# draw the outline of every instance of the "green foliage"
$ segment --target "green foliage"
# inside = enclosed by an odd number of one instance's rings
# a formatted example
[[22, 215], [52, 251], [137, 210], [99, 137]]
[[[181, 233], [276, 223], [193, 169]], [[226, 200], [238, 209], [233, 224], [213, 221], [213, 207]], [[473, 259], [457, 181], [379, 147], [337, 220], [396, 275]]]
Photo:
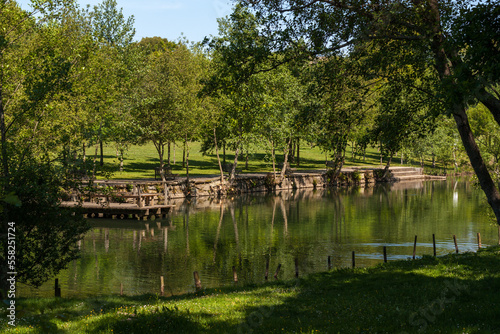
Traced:
[[[58, 207], [61, 195], [61, 191], [66, 185], [61, 173], [45, 162], [34, 159], [27, 162], [13, 174], [9, 188], [14, 189], [21, 205], [6, 204], [3, 218], [15, 223], [16, 247], [16, 257], [17, 281], [35, 286], [40, 285], [62, 269], [71, 261], [79, 255], [76, 243], [90, 227], [80, 214], [73, 215], [73, 210], [65, 210]], [[2, 250], [2, 263], [7, 263]]]
[[134, 21], [134, 16], [125, 19], [121, 9], [118, 10], [116, 0], [103, 0], [103, 2], [95, 6], [93, 11], [90, 14], [91, 22], [93, 30], [93, 35], [97, 42], [118, 47], [125, 47], [131, 43], [135, 34]]
[[160, 159], [160, 163], [163, 164], [165, 145], [177, 141], [184, 142], [197, 139], [204, 119], [204, 111], [201, 100], [197, 96], [201, 87], [200, 82], [201, 78], [204, 74], [203, 56], [195, 50], [189, 50], [186, 45], [179, 44], [175, 48], [151, 53], [145, 57], [145, 70], [137, 80], [138, 84], [134, 89], [132, 99], [134, 120], [140, 131], [140, 138], [142, 142], [152, 141], [157, 149]]
[[[32, 7], [38, 14], [22, 11], [15, 2], [9, 1], [1, 3], [0, 36], [0, 56], [2, 64], [0, 71], [0, 96], [1, 168], [0, 197], [9, 199], [3, 206], [1, 221], [0, 289], [3, 295], [6, 285], [7, 261], [7, 222], [15, 223], [17, 280], [37, 287], [63, 268], [77, 256], [76, 243], [89, 228], [79, 215], [73, 216], [73, 212], [59, 208], [59, 199], [67, 194], [67, 189], [75, 183], [66, 177], [72, 170], [71, 162], [64, 147], [69, 141], [66, 130], [71, 126], [62, 129], [57, 126], [63, 124], [69, 113], [64, 107], [73, 89], [75, 65], [86, 57], [87, 39], [74, 30], [76, 20], [71, 1], [32, 1]], [[18, 200], [13, 201], [12, 195], [17, 196]]]
[[[463, 146], [500, 225], [500, 191], [487, 168], [468, 123], [467, 108], [479, 101], [484, 104], [496, 121], [500, 125], [500, 96], [495, 88], [498, 84], [498, 37], [500, 29], [498, 18], [499, 8], [497, 2], [487, 0], [474, 2], [429, 0], [425, 2], [398, 1], [378, 2], [346, 2], [323, 0], [307, 2], [296, 0], [264, 0], [255, 2], [245, 2], [246, 7], [255, 9], [256, 16], [265, 23], [262, 40], [273, 40], [272, 49], [287, 56], [292, 48], [296, 53], [296, 57], [310, 58], [319, 55], [327, 59], [343, 56], [352, 60], [354, 73], [358, 73], [368, 80], [380, 78], [387, 79], [388, 93], [383, 91], [378, 101], [382, 111], [375, 132], [376, 136], [391, 158], [402, 146], [405, 140], [422, 122], [421, 113], [432, 115], [452, 115]], [[488, 32], [482, 33], [483, 26], [492, 26]], [[338, 154], [334, 161], [342, 161], [342, 154]]]

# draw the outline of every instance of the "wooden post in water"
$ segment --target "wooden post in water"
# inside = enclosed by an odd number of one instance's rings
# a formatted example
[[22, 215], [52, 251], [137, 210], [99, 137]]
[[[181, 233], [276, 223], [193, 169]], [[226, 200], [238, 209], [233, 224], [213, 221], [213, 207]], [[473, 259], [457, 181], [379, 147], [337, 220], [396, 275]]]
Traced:
[[352, 251], [352, 268], [355, 268], [355, 251]]
[[383, 250], [384, 263], [387, 263], [387, 247], [385, 246], [384, 245]]
[[238, 281], [237, 272], [235, 266], [232, 266], [233, 275], [233, 279], [236, 284]]
[[331, 270], [332, 266], [331, 265], [331, 256], [328, 256], [328, 270]]
[[268, 280], [269, 268], [269, 257], [266, 257], [266, 265], [265, 278], [266, 282]]
[[453, 235], [454, 242], [455, 246], [456, 253], [458, 254], [459, 252], [457, 242], [456, 235]]
[[436, 256], [436, 245], [435, 234], [433, 234], [433, 252], [435, 258]]
[[161, 296], [164, 296], [164, 276], [160, 276], [160, 292]]
[[414, 241], [413, 256], [413, 260], [415, 260], [416, 256], [416, 248], [417, 240], [417, 236], [416, 234]]
[[295, 258], [295, 277], [298, 278], [299, 276], [299, 269], [298, 262], [298, 258]]
[[201, 290], [202, 288], [200, 279], [197, 271], [194, 271], [193, 275], [194, 275], [195, 286], [197, 291]]
[[274, 278], [277, 279], [278, 279], [278, 275], [280, 271], [281, 267], [281, 264], [278, 264], [278, 266], [274, 275]]
[[59, 285], [59, 281], [57, 277], [55, 280], [55, 297], [61, 297], [61, 289]]
[[481, 239], [481, 235], [478, 231], [477, 235], [478, 239], [478, 248], [479, 250], [482, 246]]

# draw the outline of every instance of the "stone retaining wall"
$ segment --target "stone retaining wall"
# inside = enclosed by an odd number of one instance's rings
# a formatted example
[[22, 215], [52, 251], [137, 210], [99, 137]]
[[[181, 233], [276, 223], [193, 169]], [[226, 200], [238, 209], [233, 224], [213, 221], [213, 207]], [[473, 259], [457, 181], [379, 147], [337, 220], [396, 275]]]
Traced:
[[331, 180], [327, 174], [313, 173], [296, 173], [286, 176], [281, 180], [278, 175], [275, 179], [271, 173], [259, 175], [244, 175], [237, 177], [231, 186], [226, 180], [222, 185], [219, 177], [215, 178], [193, 178], [188, 185], [184, 179], [165, 182], [165, 187], [161, 181], [96, 181], [95, 186], [99, 188], [110, 187], [117, 193], [123, 193], [127, 192], [137, 194], [139, 187], [142, 194], [158, 194], [157, 202], [161, 204], [165, 203], [165, 192], [167, 200], [191, 197], [216, 197], [229, 196], [234, 194], [264, 192], [284, 191], [296, 189], [313, 188], [324, 188], [328, 186], [346, 186], [353, 185], [364, 186], [375, 183], [373, 176], [373, 170], [360, 172], [355, 170], [343, 172], [337, 182]]

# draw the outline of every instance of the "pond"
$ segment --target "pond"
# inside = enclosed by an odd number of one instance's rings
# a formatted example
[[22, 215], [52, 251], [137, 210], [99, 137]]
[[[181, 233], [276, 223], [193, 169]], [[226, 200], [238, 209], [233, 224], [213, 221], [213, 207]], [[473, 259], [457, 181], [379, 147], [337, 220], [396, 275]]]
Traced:
[[[417, 256], [433, 254], [433, 234], [435, 234], [438, 256], [456, 251], [452, 235], [457, 236], [459, 252], [477, 250], [477, 232], [481, 233], [483, 246], [498, 243], [498, 230], [487, 213], [489, 211], [483, 193], [471, 184], [460, 180], [451, 179], [443, 181], [410, 182], [378, 185], [371, 188], [301, 190], [280, 193], [276, 195], [262, 194], [243, 196], [222, 200], [195, 199], [190, 203], [177, 203], [175, 210], [167, 219], [147, 221], [107, 220], [92, 220], [93, 228], [80, 244], [82, 255], [58, 275], [63, 297], [120, 293], [121, 283], [125, 294], [159, 293], [160, 276], [164, 276], [166, 295], [177, 294], [194, 291], [193, 271], [198, 271], [203, 287], [215, 287], [234, 284], [232, 267], [236, 267], [239, 283], [264, 283], [267, 258], [269, 262], [269, 279], [274, 280], [273, 276], [278, 264], [282, 264], [278, 279], [292, 279], [295, 275], [295, 259], [298, 263], [299, 275], [328, 270], [328, 256], [333, 267], [352, 267], [352, 251], [356, 253], [356, 266], [371, 266], [383, 262], [383, 246], [387, 246], [388, 260], [412, 258], [414, 240], [417, 235]], [[18, 290], [21, 296], [53, 296], [53, 280], [38, 289], [20, 286]]]

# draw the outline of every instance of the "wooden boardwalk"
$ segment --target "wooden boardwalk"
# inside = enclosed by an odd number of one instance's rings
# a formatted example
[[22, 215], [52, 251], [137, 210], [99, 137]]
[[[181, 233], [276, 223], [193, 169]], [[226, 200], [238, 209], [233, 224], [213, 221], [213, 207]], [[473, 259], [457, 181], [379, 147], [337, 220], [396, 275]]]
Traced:
[[135, 219], [147, 219], [153, 216], [156, 218], [162, 218], [168, 214], [174, 205], [158, 205], [140, 206], [136, 204], [128, 203], [108, 203], [102, 204], [86, 202], [81, 203], [75, 202], [62, 202], [59, 206], [69, 208], [76, 208], [80, 207], [85, 217], [90, 218], [102, 218]]

